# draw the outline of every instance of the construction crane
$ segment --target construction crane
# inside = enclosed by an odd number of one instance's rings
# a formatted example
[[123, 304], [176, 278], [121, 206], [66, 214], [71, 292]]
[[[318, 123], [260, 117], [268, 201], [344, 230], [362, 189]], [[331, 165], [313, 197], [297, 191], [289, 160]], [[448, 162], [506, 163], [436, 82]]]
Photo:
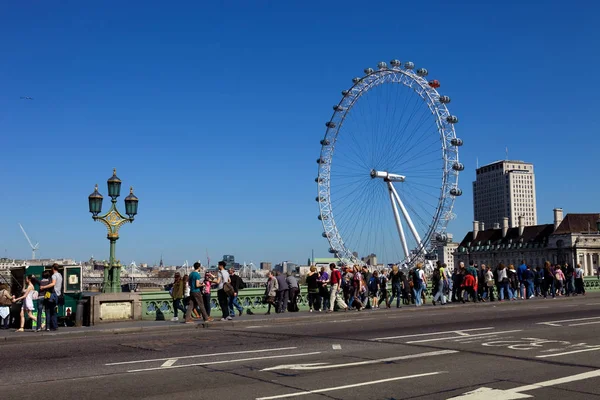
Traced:
[[38, 250], [39, 246], [39, 242], [34, 245], [32, 243], [26, 232], [21, 224], [19, 222], [20, 229], [21, 229], [29, 244], [32, 250], [32, 259], [35, 260], [36, 258], [36, 251]]

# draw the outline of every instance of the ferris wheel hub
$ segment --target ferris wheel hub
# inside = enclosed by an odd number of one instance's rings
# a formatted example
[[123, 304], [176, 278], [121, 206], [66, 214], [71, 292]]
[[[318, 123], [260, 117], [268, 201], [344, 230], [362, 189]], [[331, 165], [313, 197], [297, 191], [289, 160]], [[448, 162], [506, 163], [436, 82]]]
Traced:
[[404, 182], [405, 180], [405, 176], [397, 174], [390, 173], [386, 171], [378, 171], [374, 169], [370, 171], [370, 175], [372, 179], [377, 178], [382, 178], [384, 181], [389, 182]]

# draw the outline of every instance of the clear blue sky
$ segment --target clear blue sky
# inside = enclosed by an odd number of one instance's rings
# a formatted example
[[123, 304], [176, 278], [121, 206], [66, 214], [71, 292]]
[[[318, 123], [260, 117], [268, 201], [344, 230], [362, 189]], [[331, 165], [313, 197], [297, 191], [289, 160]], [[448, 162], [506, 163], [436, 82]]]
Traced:
[[316, 256], [327, 256], [328, 243], [321, 236], [314, 181], [324, 124], [343, 90], [364, 68], [396, 58], [426, 67], [452, 99], [451, 109], [460, 119], [456, 133], [466, 141], [460, 156], [466, 167], [461, 179], [464, 195], [456, 204], [457, 219], [449, 229], [461, 238], [473, 220], [471, 186], [477, 156], [481, 164], [503, 158], [506, 145], [511, 157], [536, 164], [539, 222], [550, 222], [553, 207], [563, 207], [566, 212], [600, 212], [599, 135], [600, 84], [598, 78], [600, 31], [596, 19], [600, 6], [590, 1], [509, 2], [457, 2], [251, 1], [203, 2], [123, 1], [65, 2], [4, 2], [0, 7], [0, 137], [1, 143], [0, 256], [29, 258], [30, 250], [17, 225], [20, 221], [39, 246], [41, 257], [107, 258], [108, 246], [103, 225], [93, 222], [87, 209], [87, 198], [96, 182], [106, 197], [106, 180], [115, 166], [125, 186], [133, 185], [141, 203], [135, 224], [123, 226], [116, 253], [121, 260], [155, 263], [163, 252], [165, 262], [175, 264], [204, 258], [207, 248], [212, 260], [231, 253], [240, 261], [305, 261], [314, 248]]

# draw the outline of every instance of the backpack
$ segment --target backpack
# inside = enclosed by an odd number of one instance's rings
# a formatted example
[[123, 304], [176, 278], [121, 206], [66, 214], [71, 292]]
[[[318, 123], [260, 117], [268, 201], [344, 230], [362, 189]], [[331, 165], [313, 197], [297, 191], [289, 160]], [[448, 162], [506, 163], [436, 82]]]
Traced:
[[386, 289], [387, 285], [387, 277], [386, 279], [385, 275], [381, 275], [379, 279], [380, 283], [380, 288], [382, 289]]
[[439, 269], [435, 269], [432, 276], [432, 280], [437, 282], [439, 281], [441, 277]]
[[378, 289], [378, 279], [375, 277], [371, 277], [370, 282], [369, 280], [368, 288], [370, 292], [376, 292]]

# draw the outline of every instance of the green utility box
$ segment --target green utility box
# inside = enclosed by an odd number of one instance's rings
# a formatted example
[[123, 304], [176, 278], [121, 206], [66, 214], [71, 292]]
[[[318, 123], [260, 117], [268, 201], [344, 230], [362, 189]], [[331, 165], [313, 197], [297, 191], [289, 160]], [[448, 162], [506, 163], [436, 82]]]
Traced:
[[[64, 295], [64, 305], [58, 305], [59, 326], [72, 326], [75, 322], [75, 315], [77, 308], [77, 302], [81, 299], [82, 285], [82, 270], [81, 266], [60, 266], [59, 271], [63, 277], [63, 283], [62, 292]], [[52, 266], [36, 266], [32, 265], [25, 267], [19, 267], [11, 269], [11, 293], [17, 297], [21, 296], [25, 283], [25, 276], [32, 275], [40, 282], [42, 278], [42, 273], [46, 270], [52, 271]], [[38, 301], [43, 301], [40, 299], [34, 302], [34, 313], [37, 313], [37, 305]], [[35, 289], [39, 291], [39, 285], [35, 285]], [[26, 327], [30, 327], [30, 322], [27, 323]], [[19, 318], [17, 314], [16, 318], [17, 322]]]

